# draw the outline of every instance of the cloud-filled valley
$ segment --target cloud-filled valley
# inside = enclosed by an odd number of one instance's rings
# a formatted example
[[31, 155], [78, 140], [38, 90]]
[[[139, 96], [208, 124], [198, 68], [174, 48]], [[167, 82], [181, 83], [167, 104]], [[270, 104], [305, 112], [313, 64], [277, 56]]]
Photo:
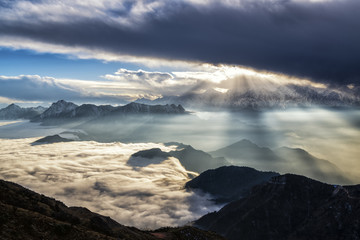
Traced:
[[[18, 183], [33, 190], [56, 198], [71, 206], [83, 206], [103, 215], [109, 216], [123, 224], [146, 229], [152, 229], [167, 226], [177, 226], [185, 224], [219, 208], [208, 200], [209, 196], [199, 195], [192, 192], [187, 192], [184, 188], [185, 183], [190, 179], [187, 172], [175, 158], [169, 158], [159, 162], [142, 167], [135, 168], [127, 164], [130, 155], [137, 151], [158, 146], [167, 152], [172, 149], [160, 144], [145, 143], [141, 144], [123, 144], [118, 142], [110, 143], [84, 142], [59, 143], [55, 144], [30, 146], [35, 139], [31, 138], [28, 139], [1, 140], [2, 163], [0, 173], [1, 178]], [[139, 161], [152, 161], [149, 159], [139, 159]]]

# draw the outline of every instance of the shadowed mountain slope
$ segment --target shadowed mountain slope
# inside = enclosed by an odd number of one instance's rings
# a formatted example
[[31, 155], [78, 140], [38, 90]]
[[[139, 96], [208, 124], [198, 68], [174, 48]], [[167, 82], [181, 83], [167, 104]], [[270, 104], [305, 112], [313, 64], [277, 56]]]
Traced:
[[173, 151], [169, 152], [169, 154], [179, 159], [181, 163], [187, 170], [196, 172], [201, 173], [209, 169], [212, 169], [227, 165], [229, 165], [228, 161], [222, 157], [213, 158], [210, 154], [203, 152], [204, 151], [194, 149], [193, 147], [189, 145], [185, 145], [184, 148], [180, 149], [181, 150]]
[[302, 176], [288, 174], [274, 177], [267, 183], [253, 187], [250, 195], [244, 198], [226, 205], [220, 211], [208, 214], [196, 221], [195, 225], [205, 229], [211, 230], [223, 235], [229, 240], [282, 239], [360, 239], [360, 221], [358, 217], [360, 213], [360, 186], [341, 186], [325, 184]]
[[195, 150], [192, 146], [183, 144], [173, 143], [173, 145], [178, 145], [177, 150], [168, 152], [164, 152], [158, 148], [149, 149], [141, 151], [134, 153], [128, 161], [127, 164], [136, 167], [142, 166], [146, 166], [150, 164], [159, 163], [168, 158], [169, 157], [173, 157], [177, 158], [185, 169], [192, 172], [196, 172], [201, 173], [209, 169], [217, 168], [226, 165], [230, 165], [225, 159], [220, 157], [218, 158], [214, 158], [210, 155], [200, 150]]
[[252, 187], [261, 183], [268, 181], [272, 177], [280, 175], [274, 172], [266, 172], [258, 171], [252, 168], [246, 167], [228, 166], [224, 166], [216, 169], [208, 170], [204, 172], [197, 177], [186, 183], [186, 188], [191, 189], [197, 189], [210, 194], [214, 196], [216, 202], [228, 202], [232, 201], [237, 200], [247, 195]]
[[282, 173], [291, 173], [303, 175], [328, 183], [345, 184], [350, 184], [351, 182], [339, 168], [334, 164], [326, 160], [320, 159], [315, 157], [309, 153], [302, 149], [296, 149], [284, 147], [273, 150], [266, 147], [260, 147], [248, 140], [244, 139], [231, 145], [209, 153], [214, 156], [227, 158], [232, 164], [242, 166], [249, 166], [257, 169], [274, 171]]

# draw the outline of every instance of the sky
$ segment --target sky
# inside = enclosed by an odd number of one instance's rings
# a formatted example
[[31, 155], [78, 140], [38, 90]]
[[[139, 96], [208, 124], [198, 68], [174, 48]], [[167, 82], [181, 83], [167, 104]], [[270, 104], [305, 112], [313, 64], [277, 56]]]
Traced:
[[90, 0], [86, 1], [74, 0], [53, 1], [49, 0], [0, 0], [0, 104], [4, 105], [14, 102], [26, 104], [45, 104], [61, 99], [79, 102], [92, 102], [120, 104], [142, 98], [154, 99], [164, 96], [176, 96], [192, 92], [201, 92], [212, 88], [221, 92], [230, 89], [222, 86], [224, 81], [230, 81], [238, 76], [247, 76], [259, 85], [258, 79], [275, 78], [283, 84], [292, 81], [296, 83], [335, 89], [359, 89], [360, 69], [360, 14], [360, 2], [356, 0], [230, 0], [223, 1], [207, 0]]

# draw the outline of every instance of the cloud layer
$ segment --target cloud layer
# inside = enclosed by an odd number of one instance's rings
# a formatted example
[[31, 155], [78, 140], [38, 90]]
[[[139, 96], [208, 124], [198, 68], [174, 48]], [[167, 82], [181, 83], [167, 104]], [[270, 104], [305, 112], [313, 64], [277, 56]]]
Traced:
[[[158, 98], [161, 104], [172, 103], [182, 104], [186, 107], [213, 106], [224, 107], [237, 106], [235, 102], [253, 100], [250, 94], [255, 94], [257, 101], [263, 101], [266, 106], [272, 98], [289, 100], [289, 106], [294, 106], [298, 103], [306, 105], [309, 103], [333, 106], [354, 105], [358, 104], [360, 86], [353, 84], [339, 87], [315, 82], [308, 79], [302, 79], [280, 74], [261, 72], [236, 66], [222, 65], [215, 66], [204, 64], [188, 70], [168, 72], [137, 70], [136, 71], [123, 68], [119, 69], [114, 73], [100, 76], [101, 80], [85, 80], [56, 78], [36, 75], [0, 76], [0, 104], [4, 106], [14, 102], [18, 103], [47, 104], [63, 99], [79, 103], [114, 104], [122, 104], [144, 98], [153, 100]], [[245, 99], [242, 100], [241, 94], [245, 94]]]
[[29, 48], [40, 50], [40, 45], [45, 48], [41, 51], [64, 53], [110, 60], [125, 59], [129, 55], [131, 61], [137, 58], [146, 59], [168, 59], [214, 63], [236, 64], [293, 75], [312, 78], [318, 81], [336, 84], [358, 84], [360, 73], [359, 59], [360, 53], [360, 35], [358, 30], [360, 26], [360, 2], [356, 0], [329, 0], [323, 1], [297, 0], [271, 0], [253, 1], [249, 0], [209, 1], [184, 0], [180, 1], [160, 0], [115, 1], [111, 0], [91, 1], [32, 1], [19, 0], [15, 1], [0, 1], [0, 45], [17, 48]]
[[[35, 139], [1, 140], [1, 164], [0, 177], [7, 180], [16, 182], [33, 190], [56, 198], [71, 206], [83, 206], [103, 215], [109, 216], [123, 224], [146, 229], [152, 229], [161, 227], [182, 225], [218, 208], [207, 200], [207, 196], [201, 196], [191, 192], [187, 192], [182, 188], [189, 179], [187, 172], [175, 158], [170, 158], [159, 162], [135, 169], [131, 166], [127, 165], [127, 161], [133, 152], [154, 147], [159, 147], [169, 152], [170, 148], [159, 144], [132, 144], [84, 142], [61, 143], [46, 145], [30, 146]], [[141, 159], [145, 161], [150, 159]]]

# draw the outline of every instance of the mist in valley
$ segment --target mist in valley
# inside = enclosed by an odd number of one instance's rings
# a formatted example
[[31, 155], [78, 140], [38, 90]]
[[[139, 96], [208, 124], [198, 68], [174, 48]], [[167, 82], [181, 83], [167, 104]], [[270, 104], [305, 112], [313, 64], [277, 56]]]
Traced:
[[[124, 117], [96, 119], [83, 119], [53, 126], [25, 121], [3, 121], [0, 127], [1, 146], [0, 167], [0, 178], [18, 183], [33, 190], [58, 199], [70, 206], [83, 206], [103, 215], [109, 216], [123, 224], [146, 229], [151, 229], [166, 226], [180, 226], [197, 219], [207, 213], [218, 210], [221, 206], [211, 201], [212, 196], [184, 189], [184, 184], [199, 174], [185, 169], [180, 160], [173, 156], [162, 155], [151, 158], [134, 158], [130, 156], [139, 151], [156, 148], [166, 153], [182, 147], [181, 143], [209, 153], [215, 157], [225, 157], [230, 165], [248, 166], [263, 170], [273, 170], [281, 173], [290, 172], [312, 177], [319, 180], [328, 179], [330, 184], [359, 183], [360, 129], [359, 123], [360, 111], [351, 109], [341, 110], [314, 108], [243, 112], [215, 111], [192, 111], [184, 115], [131, 115]], [[267, 151], [286, 161], [291, 160], [291, 164], [269, 163], [270, 155], [260, 161], [254, 162], [249, 156], [253, 153], [251, 148], [245, 149], [246, 155], [226, 156], [213, 152], [240, 141], [243, 144]], [[56, 134], [76, 141], [50, 144], [33, 144], [40, 138]], [[310, 156], [311, 160], [325, 161], [326, 165], [316, 166], [308, 163], [301, 156]], [[347, 179], [342, 182], [341, 178], [326, 178], [336, 171]], [[288, 153], [284, 150], [283, 146], [296, 150]], [[302, 155], [293, 154], [299, 148]]]
[[[109, 118], [93, 120], [79, 124], [73, 129], [82, 129], [87, 135], [81, 135], [86, 140], [93, 140], [101, 142], [110, 142], [117, 141], [130, 143], [135, 142], [155, 142], [159, 143], [178, 142], [190, 145], [206, 152], [211, 152], [234, 143], [243, 139], [247, 139], [261, 147], [268, 147], [274, 150], [282, 147], [299, 148], [307, 151], [318, 158], [327, 160], [334, 164], [349, 175], [353, 182], [358, 182], [360, 172], [357, 168], [360, 154], [360, 131], [359, 127], [360, 111], [352, 109], [306, 108], [293, 108], [295, 109], [264, 111], [242, 111], [238, 112], [224, 111], [192, 111], [188, 114], [175, 116], [162, 115], [130, 116], [118, 118]], [[251, 165], [251, 162], [244, 161], [244, 165]]]

